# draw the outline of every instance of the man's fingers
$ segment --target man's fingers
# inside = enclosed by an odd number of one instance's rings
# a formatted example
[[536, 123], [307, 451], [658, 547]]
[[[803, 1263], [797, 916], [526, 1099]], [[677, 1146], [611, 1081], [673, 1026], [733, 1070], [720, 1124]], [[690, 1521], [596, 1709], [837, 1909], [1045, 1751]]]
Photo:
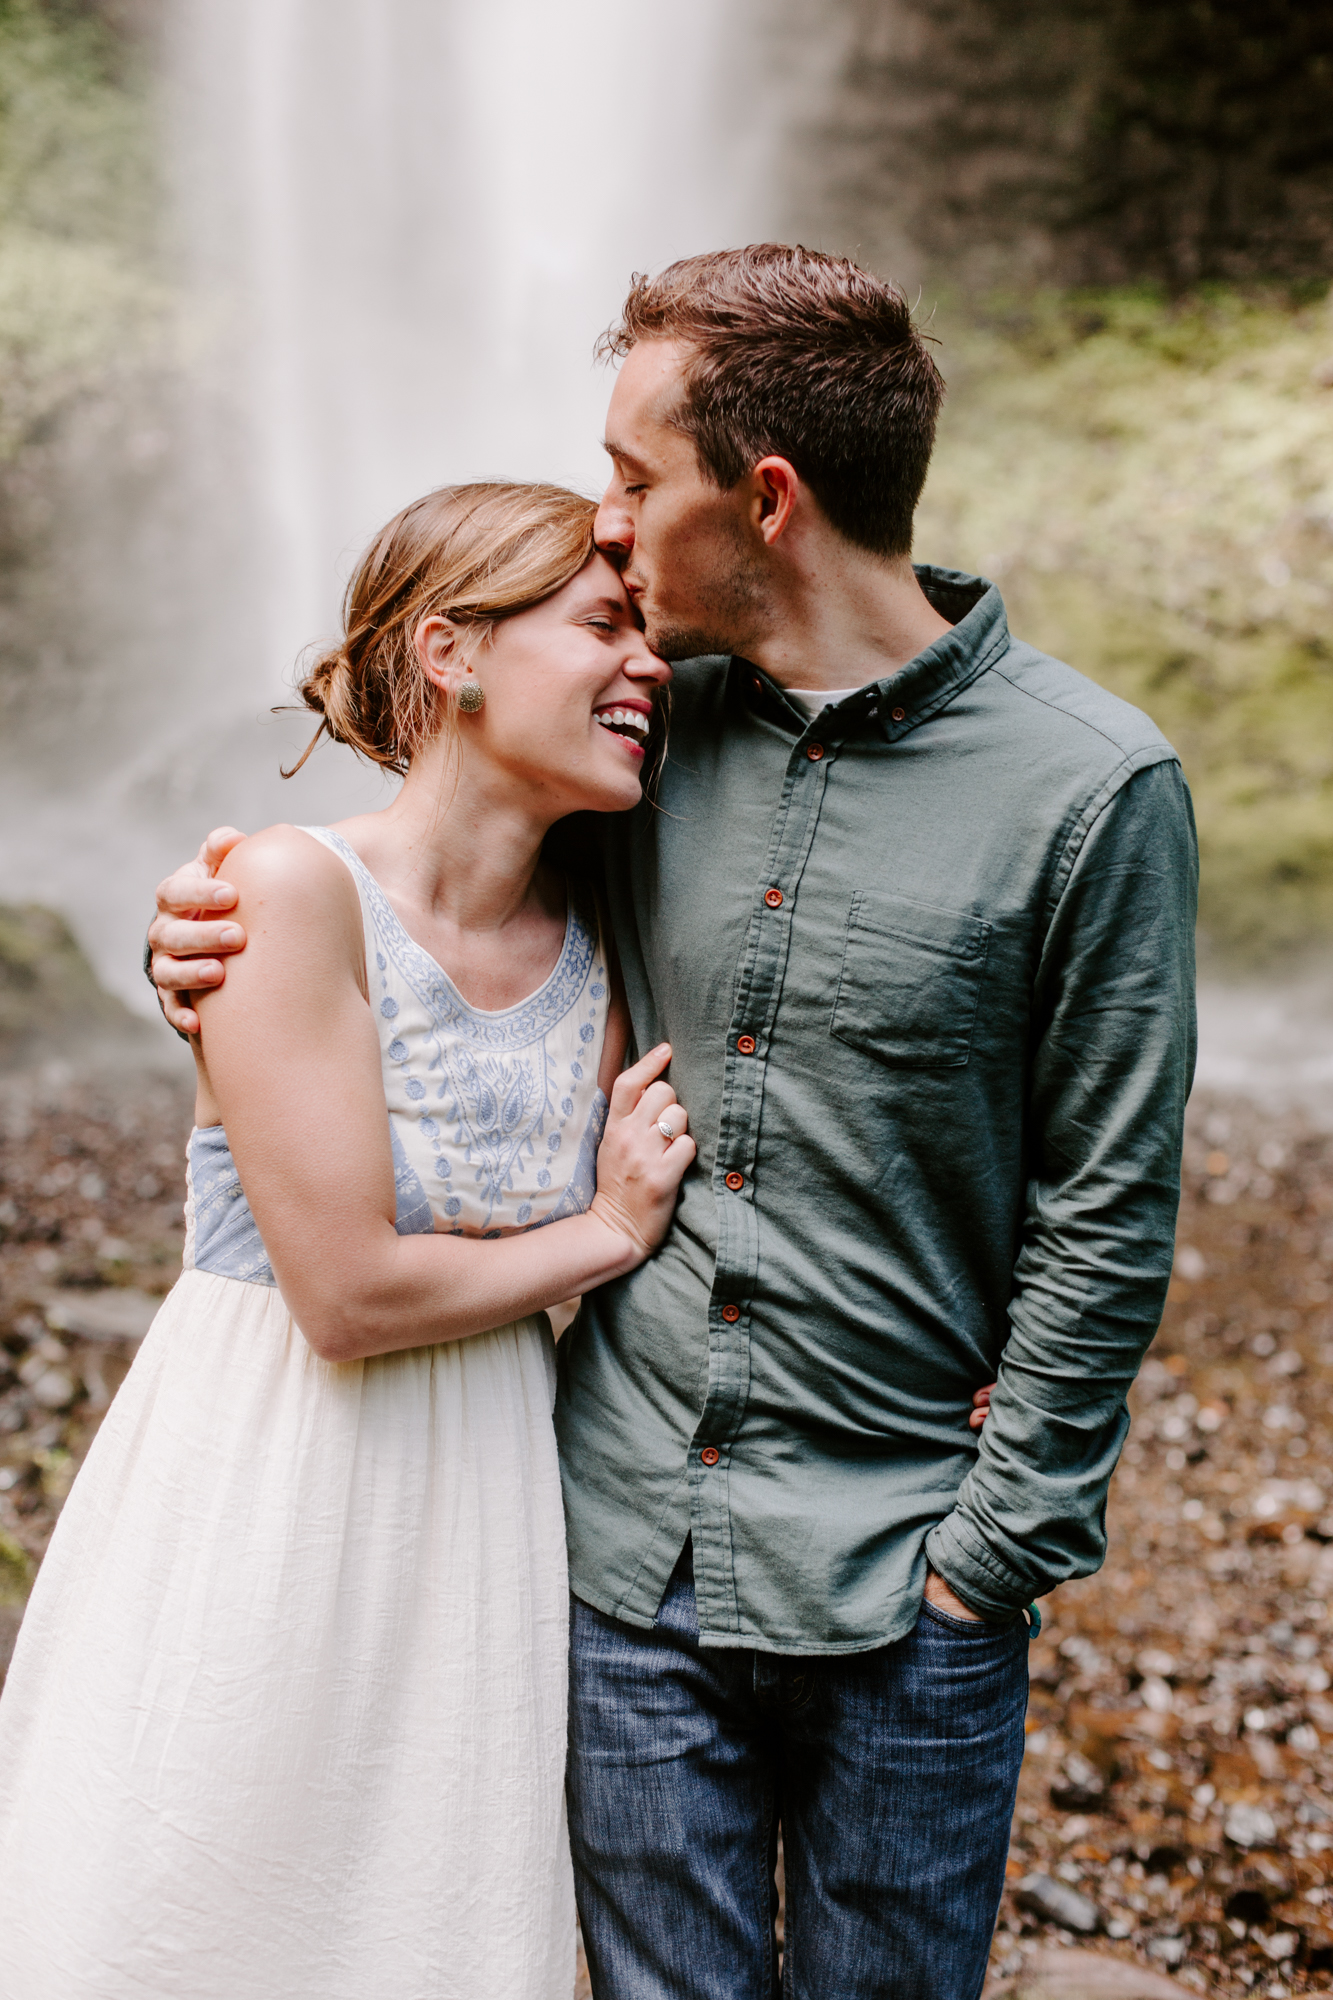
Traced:
[[210, 831], [199, 852], [198, 860], [210, 873], [214, 873], [229, 853], [248, 836], [229, 825]]
[[246, 942], [245, 932], [237, 922], [204, 921], [158, 916], [147, 934], [156, 960], [160, 956], [185, 959], [208, 955], [224, 955], [242, 950]]
[[155, 953], [152, 962], [153, 981], [162, 995], [212, 988], [223, 984], [226, 970], [219, 961], [207, 959], [178, 959], [166, 954]]
[[163, 1015], [169, 1025], [188, 1035], [198, 1034], [200, 1029], [199, 1017], [195, 1011], [171, 993], [160, 991], [160, 998]]
[[982, 1387], [975, 1392], [972, 1399], [974, 1407], [980, 1407], [988, 1404], [996, 1384], [992, 1383]]
[[155, 896], [159, 913], [187, 917], [197, 910], [225, 910], [235, 906], [237, 893], [232, 885], [207, 873], [198, 860], [178, 870], [159, 885]]

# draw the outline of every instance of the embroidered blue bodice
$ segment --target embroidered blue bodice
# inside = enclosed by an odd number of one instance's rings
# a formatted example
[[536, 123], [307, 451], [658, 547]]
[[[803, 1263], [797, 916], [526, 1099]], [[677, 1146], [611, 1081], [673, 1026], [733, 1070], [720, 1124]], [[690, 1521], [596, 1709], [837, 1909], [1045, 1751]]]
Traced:
[[[571, 886], [567, 926], [559, 961], [542, 987], [509, 1010], [471, 1008], [439, 965], [407, 934], [383, 891], [345, 840], [326, 828], [303, 829], [340, 858], [353, 875], [361, 904], [370, 1000], [379, 1035], [397, 1193], [397, 1228], [400, 1234], [440, 1231], [493, 1237], [585, 1212], [595, 1191], [595, 1158], [608, 1106], [597, 1080], [607, 1021], [607, 963], [592, 897]], [[221, 1128], [198, 1128], [191, 1136], [186, 1263], [221, 1275], [272, 1286], [276, 1282]]]

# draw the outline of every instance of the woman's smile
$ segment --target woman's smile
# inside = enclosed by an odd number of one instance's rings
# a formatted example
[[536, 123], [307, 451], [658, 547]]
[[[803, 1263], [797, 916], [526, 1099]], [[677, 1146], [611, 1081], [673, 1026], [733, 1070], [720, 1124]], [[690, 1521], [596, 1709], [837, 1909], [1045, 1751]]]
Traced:
[[642, 761], [646, 754], [646, 741], [651, 723], [652, 703], [641, 698], [628, 697], [600, 705], [593, 710], [593, 718], [603, 729], [619, 738], [635, 761]]

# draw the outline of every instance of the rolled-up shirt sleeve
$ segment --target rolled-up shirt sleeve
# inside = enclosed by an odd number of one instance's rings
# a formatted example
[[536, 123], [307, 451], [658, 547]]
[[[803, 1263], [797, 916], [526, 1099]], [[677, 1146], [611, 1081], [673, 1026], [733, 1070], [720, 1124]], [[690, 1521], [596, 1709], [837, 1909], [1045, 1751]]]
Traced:
[[1029, 1170], [1007, 1338], [976, 1462], [959, 1490], [956, 1505], [926, 1539], [926, 1557], [964, 1601], [983, 1616], [1002, 1619], [1065, 1579], [1095, 1572], [1104, 1558], [1107, 1490], [1128, 1428], [1127, 1393], [1161, 1318], [1172, 1262], [1184, 1113], [1195, 1061], [1194, 950], [1197, 852], [1190, 798], [1178, 763], [1165, 760], [1131, 776], [1071, 839], [1036, 973], [1033, 1047], [1027, 1109]]

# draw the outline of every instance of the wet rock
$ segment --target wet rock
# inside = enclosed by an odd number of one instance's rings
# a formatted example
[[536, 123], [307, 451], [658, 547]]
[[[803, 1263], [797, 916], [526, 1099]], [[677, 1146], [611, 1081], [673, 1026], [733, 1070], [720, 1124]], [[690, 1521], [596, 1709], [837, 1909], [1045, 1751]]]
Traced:
[[58, 1292], [46, 1300], [45, 1315], [47, 1324], [54, 1329], [89, 1340], [139, 1340], [144, 1336], [162, 1302], [160, 1298], [132, 1288], [118, 1288], [89, 1293], [74, 1290]]
[[1173, 1655], [1157, 1648], [1149, 1648], [1139, 1652], [1136, 1661], [1137, 1670], [1146, 1678], [1155, 1677], [1169, 1681], [1177, 1672], [1177, 1663]]
[[62, 1411], [71, 1404], [78, 1393], [78, 1385], [69, 1372], [62, 1368], [52, 1367], [43, 1370], [29, 1386], [29, 1392], [34, 1402], [44, 1409], [51, 1411]]
[[1061, 1811], [1084, 1813], [1100, 1810], [1106, 1791], [1106, 1780], [1102, 1772], [1085, 1756], [1075, 1750], [1064, 1760], [1060, 1776], [1050, 1787], [1051, 1802]]
[[1246, 1848], [1270, 1845], [1275, 1841], [1277, 1833], [1275, 1819], [1267, 1810], [1257, 1805], [1239, 1803], [1229, 1808], [1224, 1825], [1225, 1836], [1239, 1847]]
[[1305, 1934], [1306, 1964], [1309, 1972], [1333, 1971], [1333, 1932], [1321, 1926], [1307, 1926]]
[[1068, 1884], [1041, 1873], [1033, 1873], [1023, 1878], [1014, 1892], [1014, 1900], [1019, 1908], [1068, 1930], [1087, 1935], [1095, 1934], [1102, 1926], [1102, 1915], [1096, 1903]]
[[986, 1991], [986, 2000], [1185, 2000], [1191, 1990], [1144, 1966], [1094, 1952], [1072, 1949], [1054, 1949], [1036, 1953], [1013, 1979]]
[[1228, 1898], [1223, 1906], [1225, 1916], [1246, 1926], [1262, 1924], [1267, 1920], [1269, 1912], [1269, 1897], [1261, 1890], [1251, 1885], [1239, 1889]]

